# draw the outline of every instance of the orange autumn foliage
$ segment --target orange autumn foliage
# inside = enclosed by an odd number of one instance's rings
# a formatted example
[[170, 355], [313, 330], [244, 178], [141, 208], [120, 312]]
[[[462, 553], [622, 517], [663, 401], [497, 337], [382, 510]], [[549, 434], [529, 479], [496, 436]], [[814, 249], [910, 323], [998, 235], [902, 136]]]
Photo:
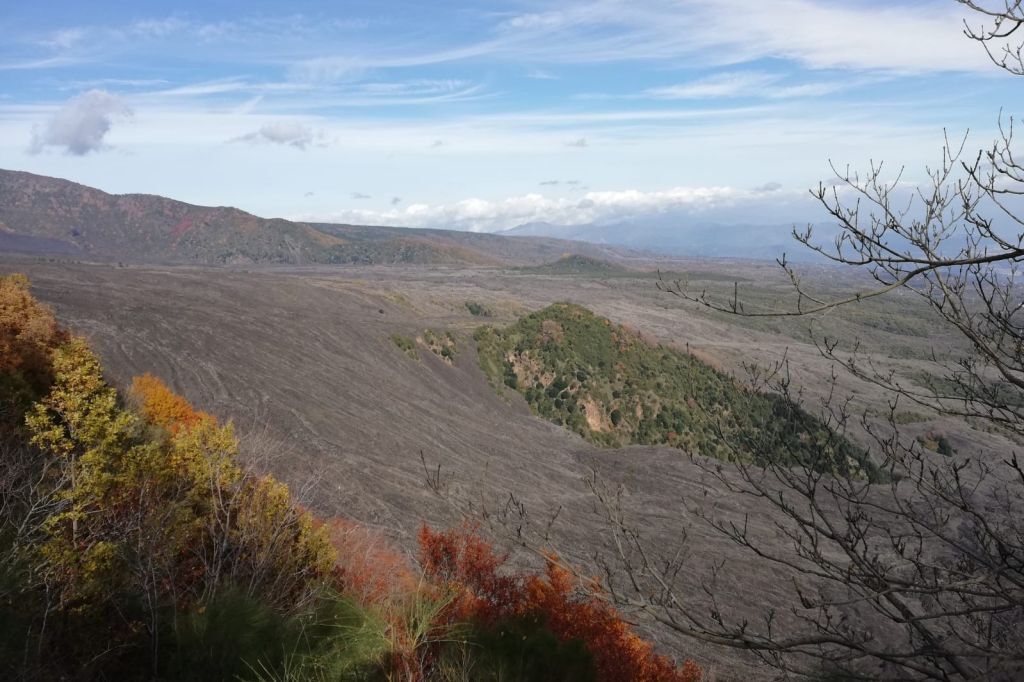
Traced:
[[457, 591], [459, 596], [453, 605], [452, 617], [494, 623], [517, 616], [540, 614], [553, 635], [562, 641], [580, 640], [593, 657], [598, 680], [612, 682], [699, 682], [702, 672], [696, 663], [689, 660], [678, 668], [667, 658], [655, 653], [651, 644], [637, 636], [614, 608], [604, 601], [577, 588], [571, 573], [561, 566], [554, 554], [548, 557], [546, 572], [542, 574], [515, 575], [501, 572], [507, 557], [497, 555], [489, 544], [468, 527], [444, 531], [433, 531], [424, 524], [419, 534], [421, 560], [426, 575]]
[[19, 273], [0, 277], [0, 374], [19, 374], [33, 390], [43, 390], [48, 383], [52, 369], [51, 351], [71, 339], [70, 335], [58, 325], [51, 310], [39, 302], [30, 294], [28, 278]]
[[362, 604], [386, 604], [414, 591], [419, 581], [409, 558], [403, 554], [381, 533], [350, 520], [333, 517], [323, 523], [329, 541], [337, 553], [336, 579], [344, 593], [355, 598]]
[[188, 430], [203, 422], [214, 422], [213, 417], [205, 412], [198, 411], [183, 397], [175, 393], [158, 377], [147, 373], [133, 379], [130, 391], [140, 402], [141, 411], [148, 421], [162, 427], [175, 434], [182, 430]]
[[420, 561], [426, 574], [435, 581], [452, 588], [456, 596], [451, 608], [451, 616], [456, 620], [474, 619], [490, 624], [513, 615], [522, 600], [522, 586], [515, 576], [498, 574], [507, 557], [496, 555], [492, 547], [482, 539], [469, 527], [439, 531], [434, 531], [424, 524], [419, 532]]

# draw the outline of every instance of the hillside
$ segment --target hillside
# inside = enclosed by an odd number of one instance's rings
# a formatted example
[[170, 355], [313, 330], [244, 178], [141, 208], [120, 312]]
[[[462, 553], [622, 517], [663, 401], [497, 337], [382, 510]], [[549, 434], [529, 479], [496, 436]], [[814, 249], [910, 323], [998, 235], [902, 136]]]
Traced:
[[[135, 194], [115, 195], [65, 180], [16, 171], [0, 170], [0, 251], [54, 254], [106, 260], [160, 263], [187, 262], [191, 263], [384, 264], [402, 263], [492, 265], [526, 265], [547, 262], [573, 248], [571, 243], [547, 238], [514, 238], [449, 231], [296, 222], [258, 217], [235, 208], [198, 206], [154, 195]], [[614, 249], [577, 244], [574, 249], [606, 258], [617, 254]]]
[[27, 277], [0, 276], [0, 454], [3, 476], [0, 533], [0, 670], [4, 679], [157, 680], [415, 680], [419, 682], [570, 680], [581, 682], [698, 682], [702, 671], [693, 660], [679, 666], [641, 638], [605, 600], [579, 594], [573, 587], [572, 567], [550, 556], [542, 573], [514, 570], [482, 537], [466, 527], [440, 532], [421, 524], [417, 563], [350, 517], [318, 517], [298, 503], [287, 486], [243, 460], [253, 454], [253, 443], [239, 440], [233, 426], [195, 408], [152, 373], [136, 377], [127, 392], [107, 384], [102, 364], [84, 339], [59, 326], [51, 311], [30, 296]]
[[503, 384], [520, 392], [537, 415], [569, 428], [597, 445], [616, 447], [632, 444], [665, 445], [724, 460], [805, 460], [811, 456], [823, 458], [817, 468], [856, 466], [861, 453], [853, 444], [830, 433], [819, 420], [779, 396], [751, 390], [692, 355], [647, 340], [637, 332], [596, 315], [579, 304], [555, 304], [526, 316], [507, 328], [481, 327], [476, 333], [480, 366], [495, 385]]

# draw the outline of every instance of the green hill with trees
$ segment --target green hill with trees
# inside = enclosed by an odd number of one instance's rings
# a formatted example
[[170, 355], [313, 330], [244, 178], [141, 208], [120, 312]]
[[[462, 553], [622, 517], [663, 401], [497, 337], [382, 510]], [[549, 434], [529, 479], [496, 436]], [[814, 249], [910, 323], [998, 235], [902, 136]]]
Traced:
[[752, 390], [690, 354], [644, 339], [639, 333], [598, 316], [581, 306], [560, 302], [526, 316], [507, 328], [481, 327], [475, 332], [480, 366], [496, 386], [501, 384], [520, 392], [537, 415], [575, 431], [589, 441], [602, 446], [617, 447], [630, 444], [668, 445], [696, 454], [730, 460], [756, 461], [805, 460], [813, 457], [819, 470], [872, 470], [861, 450], [797, 405], [775, 394]]

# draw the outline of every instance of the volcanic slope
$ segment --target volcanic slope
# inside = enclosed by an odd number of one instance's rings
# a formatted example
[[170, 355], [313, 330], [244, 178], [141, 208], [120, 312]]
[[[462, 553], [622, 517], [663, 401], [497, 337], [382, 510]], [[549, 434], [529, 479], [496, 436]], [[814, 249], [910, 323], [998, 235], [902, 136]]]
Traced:
[[437, 264], [441, 263], [533, 265], [551, 261], [569, 252], [582, 252], [593, 257], [614, 258], [631, 253], [625, 250], [548, 238], [512, 237], [443, 230], [418, 230], [405, 228], [307, 223], [257, 217], [236, 208], [198, 206], [154, 195], [136, 194], [115, 195], [65, 180], [16, 171], [0, 170], [0, 251], [47, 254], [129, 262], [190, 263], [343, 263], [376, 264], [401, 263]]
[[[201, 409], [234, 420], [251, 457], [281, 476], [313, 510], [375, 524], [409, 546], [421, 521], [448, 524], [458, 519], [448, 504], [429, 489], [424, 465], [456, 499], [503, 501], [514, 495], [539, 520], [559, 511], [551, 543], [572, 560], [586, 561], [607, 537], [588, 485], [595, 472], [604, 484], [622, 489], [629, 511], [658, 547], [674, 548], [685, 535], [691, 558], [689, 581], [717, 572], [719, 605], [728, 616], [751, 617], [750, 605], [774, 606], [783, 615], [797, 597], [778, 571], [762, 564], [698, 521], [693, 505], [703, 505], [723, 522], [745, 523], [759, 537], [785, 542], [764, 503], [730, 494], [677, 448], [648, 445], [597, 447], [569, 430], [535, 416], [522, 396], [511, 389], [496, 391], [480, 368], [473, 332], [482, 321], [467, 308], [467, 300], [487, 307], [496, 326], [513, 325], [522, 315], [567, 298], [617, 322], [627, 323], [667, 343], [685, 343], [709, 363], [729, 370], [744, 360], [791, 359], [797, 384], [826, 387], [832, 371], [811, 345], [796, 340], [796, 328], [776, 331], [742, 326], [693, 311], [654, 289], [651, 279], [560, 277], [491, 268], [440, 267], [224, 268], [55, 264], [7, 259], [0, 271], [26, 271], [38, 298], [54, 306], [61, 322], [87, 337], [119, 384], [148, 371], [162, 378]], [[677, 639], [662, 628], [649, 631], [670, 650], [691, 656], [719, 670], [721, 680], [756, 669], [734, 651]], [[943, 430], [958, 451], [1007, 446], [996, 436], [921, 417], [911, 428]], [[925, 371], [926, 363], [912, 357], [924, 339], [861, 326], [843, 329], [869, 331], [880, 346], [909, 356], [897, 362], [909, 372]], [[425, 329], [453, 335], [452, 362], [427, 348]], [[866, 404], [883, 402], [867, 385], [840, 385]], [[923, 319], [913, 319], [914, 332], [940, 339]], [[694, 608], [711, 608], [695, 582]], [[411, 354], [394, 343], [394, 335], [412, 340]], [[749, 267], [743, 275], [760, 280], [762, 272]], [[774, 296], [771, 283], [759, 280], [759, 288]], [[694, 271], [692, 279], [716, 276]]]

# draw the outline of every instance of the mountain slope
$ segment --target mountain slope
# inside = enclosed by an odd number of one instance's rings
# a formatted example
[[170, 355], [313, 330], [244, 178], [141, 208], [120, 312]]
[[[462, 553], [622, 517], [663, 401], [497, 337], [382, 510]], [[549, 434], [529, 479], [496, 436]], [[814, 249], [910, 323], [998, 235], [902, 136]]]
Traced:
[[243, 261], [314, 262], [328, 260], [344, 242], [307, 226], [282, 220], [263, 219], [230, 207], [201, 207], [152, 195], [113, 195], [68, 181], [12, 171], [0, 171], [0, 220], [6, 232], [30, 237], [38, 241], [53, 240], [68, 249], [90, 255], [130, 260], [221, 262]]
[[198, 206], [154, 195], [137, 194], [115, 195], [65, 180], [16, 171], [0, 170], [0, 251], [45, 253], [137, 262], [248, 263], [341, 263], [382, 264], [399, 263], [497, 265], [529, 265], [549, 261], [570, 251], [607, 258], [616, 256], [615, 250], [602, 247], [576, 245], [556, 239], [526, 239], [452, 231], [307, 223], [257, 217], [236, 208]]

